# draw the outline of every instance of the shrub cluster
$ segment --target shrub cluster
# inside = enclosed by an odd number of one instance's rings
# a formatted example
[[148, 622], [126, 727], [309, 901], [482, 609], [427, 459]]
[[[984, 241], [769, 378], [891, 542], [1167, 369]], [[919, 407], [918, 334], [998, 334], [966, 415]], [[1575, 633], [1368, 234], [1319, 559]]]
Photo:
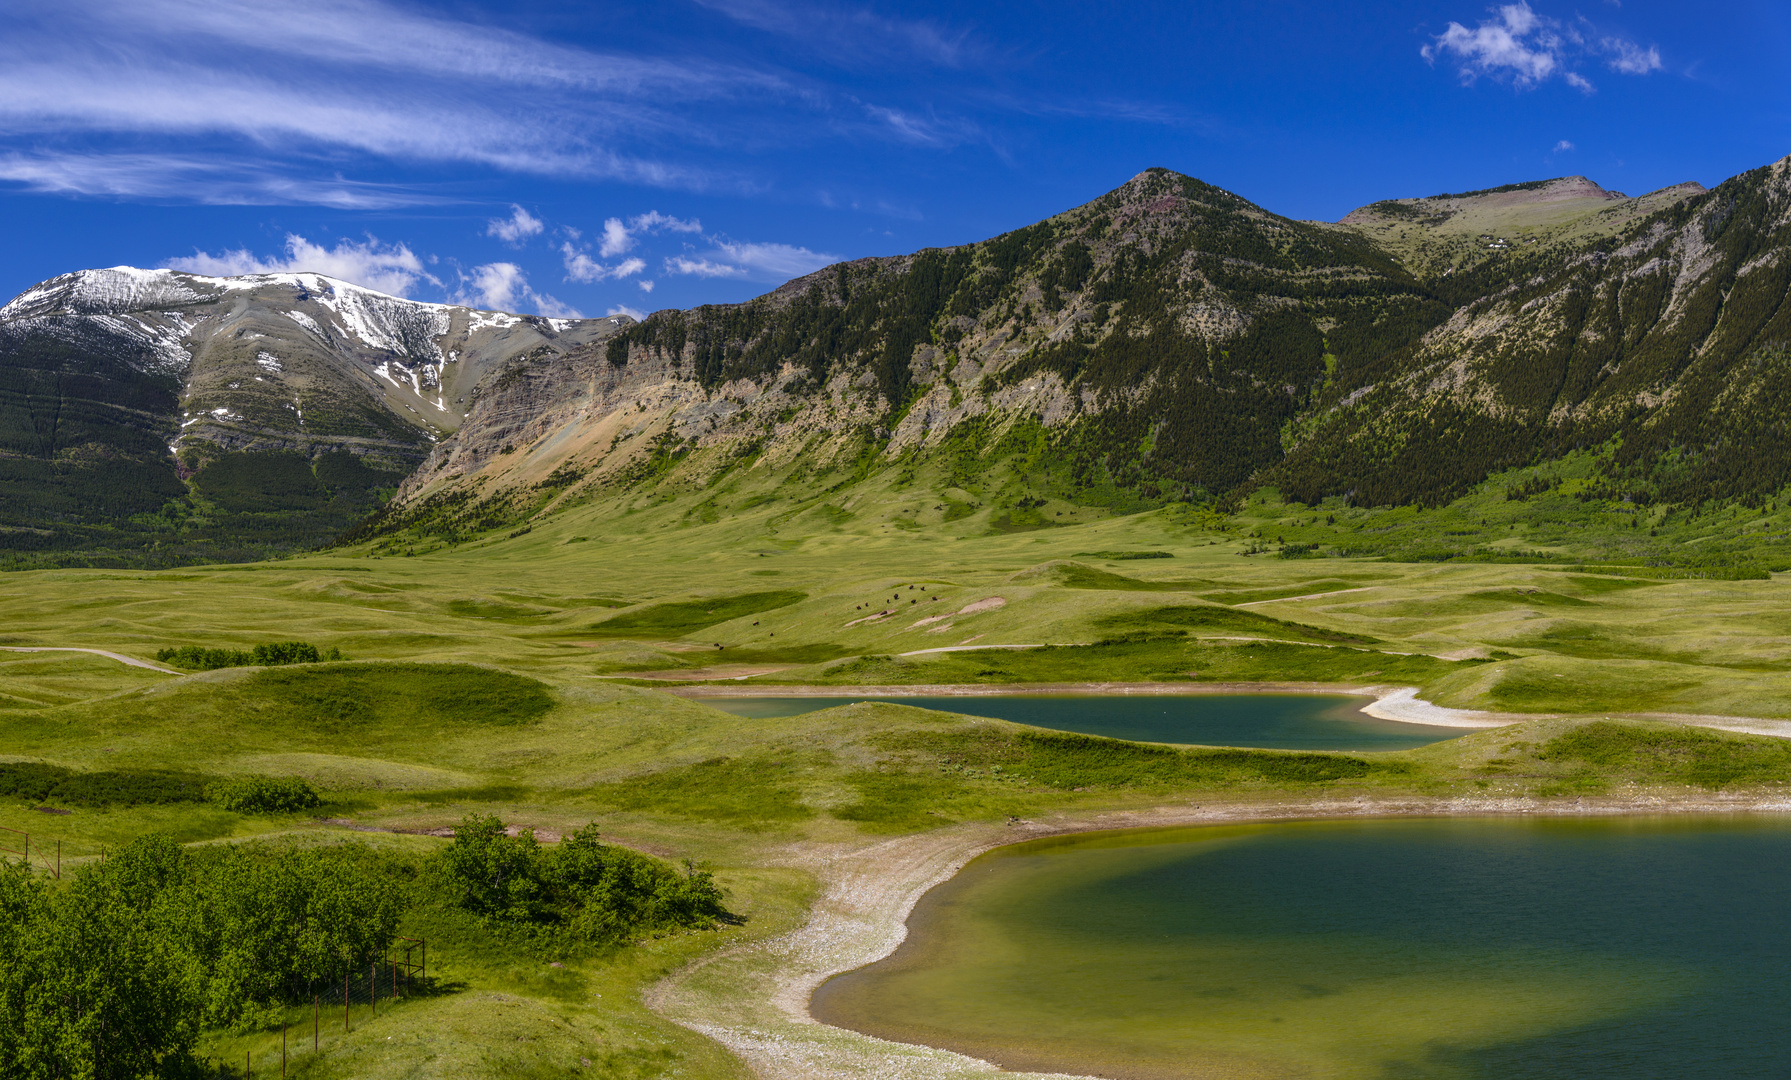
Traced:
[[601, 843], [594, 824], [568, 834], [554, 848], [543, 848], [529, 832], [510, 837], [498, 817], [472, 815], [456, 827], [454, 842], [436, 858], [433, 868], [443, 898], [493, 926], [547, 934], [562, 934], [587, 945], [615, 944], [676, 929], [709, 926], [725, 916], [722, 893], [710, 874], [687, 864], [683, 874], [661, 859]]
[[295, 777], [275, 777], [251, 775], [217, 781], [207, 786], [204, 793], [208, 800], [227, 810], [245, 813], [289, 813], [313, 809], [321, 804], [321, 797], [305, 780]]
[[51, 801], [82, 806], [143, 805], [203, 801], [206, 778], [200, 775], [159, 770], [106, 770], [82, 772], [55, 765], [33, 762], [0, 762], [0, 797], [10, 797], [37, 803]]
[[158, 661], [190, 670], [208, 670], [256, 665], [272, 666], [345, 660], [339, 648], [334, 647], [322, 652], [314, 645], [300, 640], [257, 645], [251, 650], [200, 647], [191, 645], [161, 649], [155, 656]]
[[8, 1076], [172, 1077], [200, 1075], [194, 1048], [202, 1028], [224, 1026], [245, 1030], [274, 1022], [283, 1003], [307, 998], [307, 987], [333, 984], [385, 954], [404, 908], [404, 888], [392, 866], [361, 844], [322, 849], [244, 847], [189, 853], [168, 837], [151, 835], [114, 850], [103, 862], [77, 870], [66, 888], [53, 888], [17, 864], [0, 864], [0, 1074]]

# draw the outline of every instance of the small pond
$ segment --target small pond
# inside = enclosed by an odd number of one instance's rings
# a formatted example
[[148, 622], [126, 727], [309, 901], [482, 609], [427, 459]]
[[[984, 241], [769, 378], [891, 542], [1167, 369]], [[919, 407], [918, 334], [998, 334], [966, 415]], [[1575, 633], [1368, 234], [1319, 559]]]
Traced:
[[855, 697], [707, 697], [695, 699], [735, 715], [752, 718], [785, 717], [865, 700], [890, 702], [937, 710], [1000, 719], [1050, 729], [1139, 741], [1237, 747], [1312, 750], [1385, 751], [1408, 749], [1464, 735], [1467, 730], [1376, 719], [1358, 711], [1372, 699], [1334, 695], [1291, 694], [1169, 695], [1135, 693], [1098, 695], [1001, 694], [997, 695]]
[[1293, 823], [1093, 834], [1026, 843], [988, 853], [924, 897], [909, 920], [910, 936], [890, 958], [825, 983], [811, 1003], [818, 1019], [889, 1039], [951, 1048], [1011, 1067], [1131, 1079], [1237, 1077], [1327, 1080], [1687, 1080], [1785, 1077], [1791, 1051], [1791, 821], [1737, 816], [1571, 820], [1421, 819]]

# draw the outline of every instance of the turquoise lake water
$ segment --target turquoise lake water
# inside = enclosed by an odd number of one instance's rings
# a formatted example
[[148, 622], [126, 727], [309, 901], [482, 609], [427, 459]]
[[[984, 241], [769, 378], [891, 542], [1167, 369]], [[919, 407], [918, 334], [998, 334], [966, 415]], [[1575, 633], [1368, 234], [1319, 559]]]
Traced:
[[748, 718], [785, 717], [865, 700], [890, 702], [937, 710], [1000, 719], [1052, 729], [1138, 741], [1258, 748], [1376, 751], [1408, 749], [1467, 734], [1466, 730], [1375, 719], [1358, 711], [1372, 699], [1334, 695], [1258, 694], [1216, 695], [1004, 695], [851, 698], [847, 697], [778, 697], [700, 698], [702, 703]]
[[1021, 844], [985, 855], [923, 898], [910, 919], [910, 938], [888, 959], [825, 983], [812, 1002], [819, 1019], [887, 1038], [957, 1049], [1014, 1068], [1083, 1072], [1126, 1080], [1244, 1077], [1266, 1080], [1760, 1080], [1791, 1076], [1791, 821], [1769, 817], [1585, 819], [1420, 819], [1290, 823], [1096, 834]]

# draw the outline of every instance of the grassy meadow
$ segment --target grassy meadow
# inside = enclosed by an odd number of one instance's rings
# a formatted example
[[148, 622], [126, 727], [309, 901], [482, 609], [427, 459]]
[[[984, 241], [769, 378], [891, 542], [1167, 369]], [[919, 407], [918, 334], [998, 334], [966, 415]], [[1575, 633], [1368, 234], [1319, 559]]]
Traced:
[[[1791, 720], [1791, 582], [1768, 570], [1778, 510], [1615, 518], [1555, 484], [1509, 499], [1513, 476], [1450, 508], [1384, 511], [1288, 506], [1261, 494], [1230, 516], [1180, 506], [1129, 514], [1044, 498], [1017, 503], [920, 493], [894, 481], [846, 506], [826, 494], [708, 512], [730, 493], [698, 490], [566, 506], [519, 529], [446, 537], [420, 530], [281, 562], [150, 571], [54, 570], [7, 575], [0, 598], [0, 646], [80, 646], [151, 660], [164, 647], [237, 648], [295, 639], [342, 650], [344, 662], [171, 675], [79, 652], [0, 652], [0, 793], [11, 769], [51, 765], [78, 779], [43, 801], [0, 794], [0, 825], [61, 846], [65, 869], [141, 832], [165, 831], [186, 842], [371, 843], [420, 860], [468, 813], [490, 814], [547, 838], [594, 821], [613, 842], [713, 867], [736, 921], [605, 952], [554, 955], [422, 907], [403, 932], [428, 936], [436, 990], [342, 1025], [326, 1015], [317, 1055], [295, 1009], [293, 1076], [738, 1076], [745, 1068], [714, 1044], [646, 1010], [640, 992], [678, 964], [733, 941], [778, 934], [802, 921], [825, 853], [942, 825], [1186, 803], [1351, 797], [1540, 798], [1783, 794], [1791, 780], [1791, 742], [1666, 723], [1664, 713]], [[1549, 716], [1397, 754], [1331, 754], [1165, 747], [1066, 735], [894, 705], [859, 704], [783, 719], [746, 720], [661, 692], [665, 685], [718, 678], [838, 686], [1124, 681], [1415, 686], [1438, 705]], [[294, 815], [230, 813], [194, 795], [209, 780], [246, 774], [306, 777], [325, 797], [321, 810]], [[225, 1063], [278, 1062], [278, 1030], [209, 1035], [206, 1048]], [[1702, 567], [1658, 553], [1714, 547], [1728, 553]]]

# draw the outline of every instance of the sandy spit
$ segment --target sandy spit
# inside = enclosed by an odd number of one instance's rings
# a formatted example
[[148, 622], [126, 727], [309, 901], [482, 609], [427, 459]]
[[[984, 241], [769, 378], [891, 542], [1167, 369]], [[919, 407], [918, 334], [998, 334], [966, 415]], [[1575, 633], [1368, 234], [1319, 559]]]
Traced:
[[777, 938], [738, 946], [695, 961], [650, 989], [644, 999], [657, 1012], [728, 1047], [764, 1080], [950, 1080], [997, 1075], [1032, 1077], [1060, 1074], [1009, 1073], [988, 1062], [941, 1049], [892, 1042], [820, 1023], [807, 1012], [810, 995], [827, 978], [888, 956], [907, 935], [905, 921], [919, 897], [991, 848], [1040, 837], [1106, 829], [1304, 819], [1418, 816], [1583, 815], [1791, 812], [1791, 801], [1703, 795], [1671, 800], [1658, 797], [1560, 800], [1404, 798], [1189, 804], [1145, 810], [1062, 816], [1000, 825], [974, 824], [857, 845], [802, 844], [783, 849], [771, 861], [815, 872], [822, 887], [805, 926]]

